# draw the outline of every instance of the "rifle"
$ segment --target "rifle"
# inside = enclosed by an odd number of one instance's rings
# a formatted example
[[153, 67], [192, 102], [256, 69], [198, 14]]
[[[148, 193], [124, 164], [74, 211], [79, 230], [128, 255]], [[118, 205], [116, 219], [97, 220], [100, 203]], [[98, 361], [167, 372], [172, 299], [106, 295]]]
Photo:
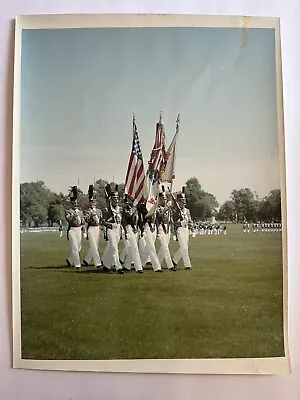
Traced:
[[[109, 199], [109, 197], [105, 186], [104, 188], [105, 197], [107, 204], [108, 208], [111, 212], [111, 205]], [[107, 242], [108, 239], [107, 232], [107, 228], [108, 227], [104, 226], [105, 230], [104, 228], [104, 238]]]
[[109, 211], [110, 211], [111, 215], [113, 218], [114, 223], [117, 223], [114, 213], [112, 209], [111, 203], [106, 189], [104, 186], [105, 195]]
[[125, 203], [123, 210], [123, 212], [121, 224], [123, 228], [125, 236], [125, 240], [129, 239], [128, 238], [128, 235], [126, 225], [127, 227], [126, 212], [126, 205]]
[[145, 204], [144, 205], [143, 203], [138, 206], [138, 226], [140, 230], [141, 234], [141, 237], [143, 237], [144, 233], [145, 217], [147, 213], [147, 210]]

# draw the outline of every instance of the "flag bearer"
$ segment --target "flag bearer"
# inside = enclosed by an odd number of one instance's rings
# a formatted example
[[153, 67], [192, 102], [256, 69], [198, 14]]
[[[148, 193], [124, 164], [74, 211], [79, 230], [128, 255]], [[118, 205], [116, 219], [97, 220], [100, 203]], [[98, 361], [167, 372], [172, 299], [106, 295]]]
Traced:
[[145, 203], [142, 203], [139, 207], [139, 227], [140, 231], [139, 248], [141, 260], [143, 267], [148, 262], [149, 256], [154, 272], [162, 272], [161, 265], [158, 258], [156, 251], [154, 238], [155, 226], [155, 215], [147, 216], [147, 209]]
[[140, 256], [138, 245], [138, 213], [137, 208], [133, 205], [134, 201], [130, 196], [126, 194], [125, 197], [123, 212], [122, 217], [122, 224], [125, 235], [125, 240], [126, 256], [124, 264], [124, 270], [131, 270], [131, 265], [133, 262], [135, 270], [139, 273], [143, 273], [143, 268]]
[[167, 194], [166, 195], [163, 185], [162, 190], [159, 194], [159, 205], [156, 211], [156, 218], [157, 234], [160, 244], [160, 248], [157, 254], [161, 265], [164, 259], [165, 259], [167, 267], [170, 271], [176, 269], [173, 264], [169, 249], [169, 245], [171, 234], [171, 227], [172, 219], [171, 208], [168, 203]]

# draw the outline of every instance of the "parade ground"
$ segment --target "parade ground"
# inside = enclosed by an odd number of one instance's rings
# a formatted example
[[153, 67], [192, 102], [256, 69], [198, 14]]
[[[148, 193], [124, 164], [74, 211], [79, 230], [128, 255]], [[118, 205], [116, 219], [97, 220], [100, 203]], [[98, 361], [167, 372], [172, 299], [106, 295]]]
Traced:
[[[69, 253], [65, 232], [61, 239], [58, 232], [21, 233], [21, 275], [22, 359], [84, 360], [182, 358], [237, 358], [283, 356], [282, 267], [281, 232], [243, 233], [242, 225], [227, 225], [227, 235], [199, 236], [190, 239], [190, 253], [193, 269], [185, 270], [180, 262], [177, 272], [168, 271], [163, 264], [164, 273], [154, 273], [151, 266], [146, 266], [144, 274], [137, 274], [134, 269], [123, 275], [104, 273], [92, 266], [83, 267], [78, 271], [64, 263]], [[84, 238], [81, 261], [88, 247], [88, 241]], [[100, 253], [102, 255], [106, 242], [101, 238]], [[171, 240], [171, 253], [179, 244]]]

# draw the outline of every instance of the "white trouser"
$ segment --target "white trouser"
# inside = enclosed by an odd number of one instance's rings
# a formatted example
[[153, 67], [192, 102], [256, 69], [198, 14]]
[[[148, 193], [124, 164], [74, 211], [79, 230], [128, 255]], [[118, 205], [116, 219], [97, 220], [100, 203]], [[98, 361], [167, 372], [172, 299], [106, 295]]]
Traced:
[[116, 228], [112, 229], [107, 229], [107, 237], [108, 241], [105, 249], [104, 252], [102, 260], [104, 265], [105, 266], [110, 269], [113, 264], [118, 272], [119, 269], [122, 269], [122, 265], [120, 264], [118, 246], [120, 238], [120, 228], [119, 224]]
[[179, 244], [179, 248], [175, 254], [173, 258], [174, 262], [177, 264], [181, 258], [182, 258], [185, 268], [191, 268], [191, 264], [188, 251], [189, 235], [189, 233], [188, 228], [180, 227], [177, 230], [177, 236]]
[[126, 257], [127, 259], [127, 253], [128, 247], [129, 247], [127, 243], [125, 242], [127, 242], [125, 239], [124, 243], [124, 247], [121, 252], [120, 255], [120, 262], [121, 260], [124, 264]]
[[146, 225], [144, 231], [143, 235], [139, 240], [139, 246], [141, 261], [143, 266], [145, 265], [147, 261], [149, 256], [152, 264], [153, 270], [156, 271], [161, 269], [161, 266], [157, 255], [156, 252], [154, 241], [154, 236], [149, 226]]
[[169, 249], [170, 236], [170, 231], [166, 233], [164, 231], [162, 226], [158, 226], [158, 235], [160, 243], [160, 247], [158, 253], [157, 253], [160, 264], [162, 264], [163, 260], [165, 259], [168, 269], [170, 269], [174, 267], [172, 260]]
[[139, 251], [138, 244], [138, 233], [134, 233], [132, 226], [128, 225], [126, 228], [127, 234], [127, 240], [125, 240], [125, 247], [127, 255], [125, 260], [124, 267], [129, 270], [131, 269], [131, 263], [134, 263], [135, 270], [138, 271], [143, 269]]
[[101, 261], [98, 249], [99, 243], [100, 234], [99, 227], [97, 226], [90, 226], [88, 229], [88, 235], [89, 247], [88, 252], [84, 259], [87, 263], [90, 263], [91, 259], [93, 258], [96, 267], [97, 267], [101, 265]]
[[[153, 239], [154, 245], [157, 238], [157, 231], [155, 227], [153, 232], [151, 232], [153, 237]], [[146, 262], [150, 262], [151, 264], [151, 258], [149, 253], [148, 252], [148, 257], [146, 261]]]
[[70, 255], [68, 259], [71, 264], [75, 266], [75, 268], [80, 268], [81, 266], [80, 258], [79, 254], [81, 249], [81, 245], [82, 235], [81, 227], [71, 227], [68, 234], [70, 251]]

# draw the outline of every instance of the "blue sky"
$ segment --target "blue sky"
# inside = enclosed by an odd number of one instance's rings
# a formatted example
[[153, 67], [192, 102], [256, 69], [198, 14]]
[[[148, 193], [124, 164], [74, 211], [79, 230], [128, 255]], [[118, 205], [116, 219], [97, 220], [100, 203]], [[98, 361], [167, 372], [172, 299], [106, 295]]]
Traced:
[[262, 196], [274, 188], [279, 188], [279, 177], [276, 100], [275, 42], [273, 29], [248, 29], [246, 38], [239, 29], [217, 28], [102, 28], [88, 29], [23, 30], [21, 82], [21, 182], [41, 180], [54, 191], [66, 193], [70, 185], [77, 184], [78, 177], [81, 189], [87, 191], [88, 185], [98, 178], [123, 182], [125, 178], [132, 137], [132, 113], [135, 111], [145, 165], [148, 160], [154, 140], [155, 125], [162, 109], [168, 144], [174, 135], [177, 112], [181, 115], [180, 133], [177, 150], [175, 190], [181, 187], [189, 177], [196, 176], [204, 189], [215, 195], [219, 202], [226, 201], [234, 188], [249, 187]]

